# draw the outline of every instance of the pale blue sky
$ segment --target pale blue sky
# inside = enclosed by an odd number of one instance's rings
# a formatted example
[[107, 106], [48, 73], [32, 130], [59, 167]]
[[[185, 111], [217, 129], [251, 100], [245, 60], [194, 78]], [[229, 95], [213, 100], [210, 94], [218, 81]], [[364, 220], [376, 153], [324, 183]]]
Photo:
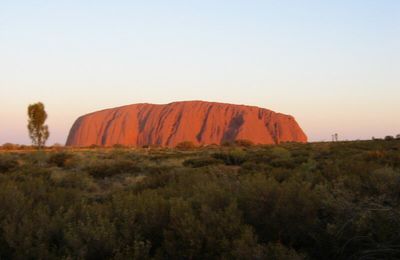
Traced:
[[299, 0], [231, 1], [100, 1], [68, 0], [36, 1], [0, 0], [0, 142], [29, 143], [26, 127], [26, 106], [39, 100], [45, 103], [49, 116], [48, 122], [52, 134], [48, 144], [56, 142], [64, 143], [71, 125], [78, 116], [95, 110], [138, 102], [161, 103], [183, 100], [203, 100], [255, 105], [294, 115], [312, 141], [329, 140], [332, 133], [338, 132], [341, 139], [365, 139], [400, 133], [400, 0], [367, 0], [303, 1]]

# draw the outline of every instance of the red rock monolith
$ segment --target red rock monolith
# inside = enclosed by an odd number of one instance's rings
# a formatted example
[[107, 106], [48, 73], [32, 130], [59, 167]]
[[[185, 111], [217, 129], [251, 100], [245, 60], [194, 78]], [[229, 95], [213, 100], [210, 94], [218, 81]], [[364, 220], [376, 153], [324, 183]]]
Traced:
[[242, 139], [251, 141], [256, 144], [277, 144], [283, 142], [307, 142], [307, 137], [292, 116], [274, 112], [267, 109], [251, 106], [199, 101], [185, 101], [162, 105], [152, 104], [136, 104], [99, 111], [82, 116], [76, 120], [71, 129], [66, 144], [68, 146], [83, 147], [92, 145], [107, 146], [118, 144], [129, 146], [135, 146], [154, 145], [172, 147], [183, 141], [190, 141], [197, 145], [218, 144], [227, 141], [233, 141]]

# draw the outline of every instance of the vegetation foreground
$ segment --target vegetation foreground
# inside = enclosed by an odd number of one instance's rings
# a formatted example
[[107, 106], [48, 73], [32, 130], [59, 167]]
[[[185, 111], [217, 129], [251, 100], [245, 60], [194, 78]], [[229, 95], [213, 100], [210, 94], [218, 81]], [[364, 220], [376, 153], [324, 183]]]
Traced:
[[284, 144], [277, 146], [239, 146], [190, 149], [103, 149], [44, 151], [38, 152], [0, 152], [0, 259], [361, 259], [400, 259], [400, 140], [376, 140], [372, 141], [302, 144]]

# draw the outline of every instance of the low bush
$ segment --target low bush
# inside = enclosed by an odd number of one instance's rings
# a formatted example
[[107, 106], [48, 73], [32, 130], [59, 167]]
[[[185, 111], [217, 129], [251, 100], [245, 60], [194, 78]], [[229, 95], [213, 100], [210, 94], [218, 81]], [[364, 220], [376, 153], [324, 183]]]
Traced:
[[221, 152], [212, 154], [213, 158], [220, 160], [221, 160], [227, 165], [239, 165], [243, 164], [246, 160], [246, 153], [243, 151], [238, 149], [234, 149], [234, 150], [226, 152]]
[[128, 147], [122, 144], [114, 144], [112, 147], [115, 149], [124, 149]]
[[183, 141], [185, 142], [178, 143], [176, 146], [177, 149], [187, 150], [188, 149], [192, 149], [196, 148], [196, 146], [193, 142], [189, 141]]
[[198, 158], [188, 159], [183, 162], [183, 165], [187, 167], [198, 168], [207, 166], [212, 165], [224, 163], [223, 161], [215, 158], [211, 158], [205, 157], [207, 158]]
[[233, 141], [225, 141], [227, 140], [221, 142], [221, 146], [226, 147], [231, 147], [235, 146], [235, 142]]
[[269, 259], [280, 260], [280, 259], [295, 260], [299, 260], [306, 259], [306, 255], [299, 253], [295, 250], [291, 248], [286, 247], [280, 243], [269, 243], [264, 252], [265, 256]]
[[3, 150], [15, 150], [19, 149], [20, 146], [16, 144], [8, 143], [3, 144], [1, 147]]
[[66, 152], [57, 152], [50, 154], [50, 155], [47, 161], [50, 165], [54, 165], [58, 167], [64, 167], [72, 160], [73, 156], [73, 154]]
[[7, 172], [12, 170], [18, 167], [18, 162], [16, 159], [9, 155], [0, 155], [0, 172]]
[[132, 173], [134, 174], [140, 172], [140, 168], [134, 161], [128, 160], [121, 160], [115, 159], [117, 160], [112, 160], [96, 161], [92, 163], [86, 167], [86, 171], [92, 176], [96, 178], [101, 178], [112, 177], [112, 176], [124, 173]]
[[234, 143], [238, 146], [249, 147], [254, 146], [254, 143], [252, 141], [245, 139], [238, 139], [237, 141], [236, 139]]

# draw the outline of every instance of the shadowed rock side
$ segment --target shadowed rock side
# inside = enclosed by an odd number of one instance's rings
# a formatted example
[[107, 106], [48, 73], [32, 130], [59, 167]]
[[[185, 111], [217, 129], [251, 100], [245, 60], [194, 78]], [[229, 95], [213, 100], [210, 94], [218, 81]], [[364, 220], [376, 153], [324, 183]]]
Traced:
[[187, 101], [185, 102], [177, 102], [164, 105], [146, 104], [136, 104], [95, 112], [78, 118], [70, 130], [66, 145], [71, 146], [88, 146], [92, 145], [109, 146], [120, 144], [131, 146], [156, 145], [172, 147], [183, 141], [190, 141], [196, 144], [219, 144], [225, 141], [232, 141], [240, 139], [246, 139], [258, 144], [273, 144], [290, 141], [297, 142], [307, 142], [306, 136], [293, 117], [257, 107], [210, 102], [196, 101]]

